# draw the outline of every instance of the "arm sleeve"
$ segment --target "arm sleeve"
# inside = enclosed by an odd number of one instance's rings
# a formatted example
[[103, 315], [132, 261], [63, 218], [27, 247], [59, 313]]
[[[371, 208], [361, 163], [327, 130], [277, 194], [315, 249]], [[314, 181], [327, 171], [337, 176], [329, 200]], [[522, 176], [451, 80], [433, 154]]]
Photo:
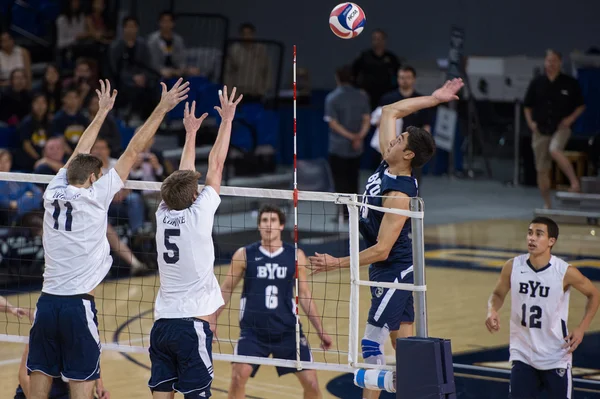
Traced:
[[536, 79], [534, 79], [529, 85], [526, 92], [523, 104], [525, 108], [526, 107], [530, 108], [534, 106], [535, 106], [535, 87]]
[[334, 119], [338, 121], [339, 121], [339, 114], [336, 106], [335, 105], [334, 97], [333, 97], [326, 99], [325, 106], [325, 112], [324, 121], [328, 123], [332, 120]]
[[96, 182], [92, 186], [95, 191], [95, 195], [98, 201], [106, 208], [108, 208], [115, 194], [121, 190], [124, 186], [124, 183], [121, 179], [116, 170], [112, 167], [106, 175], [104, 175]]
[[213, 215], [217, 209], [221, 202], [220, 196], [217, 193], [211, 186], [206, 185], [202, 191], [201, 191], [193, 205], [194, 210], [199, 209], [211, 212]]
[[67, 169], [65, 168], [61, 168], [55, 176], [50, 182], [47, 187], [47, 190], [53, 190], [61, 188], [65, 188], [68, 186], [67, 175]]

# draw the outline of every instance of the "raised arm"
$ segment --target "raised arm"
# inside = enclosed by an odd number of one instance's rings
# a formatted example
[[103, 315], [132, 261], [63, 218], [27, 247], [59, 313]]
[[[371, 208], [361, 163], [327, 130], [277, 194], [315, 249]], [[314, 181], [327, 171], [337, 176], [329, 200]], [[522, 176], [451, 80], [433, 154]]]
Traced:
[[600, 293], [593, 283], [576, 268], [572, 266], [569, 266], [565, 275], [563, 283], [564, 283], [565, 287], [571, 286], [586, 296], [587, 300], [584, 315], [579, 325], [566, 338], [565, 348], [569, 348], [569, 353], [571, 353], [578, 347], [582, 340], [585, 333], [588, 329], [598, 309], [600, 302]]
[[299, 303], [303, 311], [308, 316], [309, 320], [316, 330], [318, 335], [322, 342], [321, 347], [326, 350], [330, 348], [332, 344], [331, 338], [325, 331], [322, 325], [315, 301], [313, 301], [311, 292], [307, 278], [307, 274], [305, 265], [308, 265], [308, 261], [303, 251], [298, 250], [298, 268], [299, 290]]
[[216, 311], [216, 315], [217, 319], [229, 302], [235, 288], [244, 276], [246, 268], [246, 256], [245, 249], [242, 247], [237, 250], [234, 254], [228, 271], [224, 281], [221, 285], [221, 290], [224, 301], [224, 305]]
[[196, 141], [196, 134], [205, 118], [209, 115], [205, 113], [199, 118], [195, 118], [195, 112], [196, 102], [193, 100], [190, 111], [189, 104], [186, 102], [183, 121], [186, 133], [186, 137], [182, 155], [179, 166], [179, 170], [191, 170], [195, 171]]
[[189, 90], [189, 81], [182, 84], [183, 80], [181, 77], [174, 85], [171, 90], [167, 91], [166, 85], [161, 82], [162, 89], [161, 100], [145, 123], [138, 130], [131, 140], [125, 151], [118, 160], [114, 168], [124, 182], [127, 178], [138, 156], [146, 147], [150, 140], [155, 134], [163, 120], [165, 115], [181, 102], [187, 98], [187, 93]]
[[458, 99], [457, 94], [464, 84], [461, 78], [448, 81], [439, 89], [433, 92], [431, 96], [424, 96], [405, 99], [382, 107], [382, 113], [380, 123], [379, 140], [380, 150], [383, 155], [384, 149], [388, 147], [390, 142], [396, 138], [396, 120], [418, 111], [422, 109], [434, 107], [440, 104]]
[[506, 262], [502, 269], [499, 279], [488, 301], [488, 312], [486, 322], [487, 329], [492, 333], [496, 332], [500, 329], [499, 317], [498, 313], [503, 305], [506, 296], [511, 288], [511, 277], [513, 265], [513, 259]]
[[224, 86], [223, 91], [219, 91], [220, 107], [214, 107], [222, 118], [217, 137], [209, 155], [208, 164], [208, 169], [206, 179], [206, 185], [211, 186], [219, 195], [221, 183], [223, 167], [226, 159], [229, 147], [233, 119], [235, 115], [236, 107], [242, 99], [244, 95], [240, 95], [238, 99], [234, 101], [236, 90], [234, 86], [230, 97], [227, 92], [227, 86]]
[[117, 94], [117, 90], [113, 90], [111, 95], [111, 86], [109, 80], [107, 79], [104, 81], [100, 80], [100, 90], [95, 90], [99, 97], [99, 109], [93, 120], [81, 136], [76, 147], [64, 167], [67, 168], [72, 160], [79, 154], [89, 154], [91, 149], [97, 138], [99, 132], [108, 114], [113, 107]]

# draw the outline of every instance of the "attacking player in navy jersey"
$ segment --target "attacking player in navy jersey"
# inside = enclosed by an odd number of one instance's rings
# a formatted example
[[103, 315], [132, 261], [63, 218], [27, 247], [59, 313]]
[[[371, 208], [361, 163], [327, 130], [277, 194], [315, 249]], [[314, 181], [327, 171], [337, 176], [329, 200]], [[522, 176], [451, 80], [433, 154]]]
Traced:
[[[277, 359], [296, 360], [296, 305], [294, 300], [295, 258], [295, 246], [283, 242], [281, 236], [285, 223], [285, 214], [276, 206], [266, 205], [259, 210], [258, 223], [261, 241], [239, 248], [235, 253], [225, 280], [222, 284], [221, 289], [225, 303], [217, 313], [217, 318], [231, 298], [232, 292], [242, 279], [244, 280], [240, 306], [240, 337], [235, 349], [235, 354], [244, 356], [267, 357], [272, 354]], [[330, 349], [332, 341], [323, 328], [315, 303], [312, 299], [305, 267], [307, 261], [304, 253], [298, 249], [298, 259], [299, 299], [300, 305], [319, 335], [323, 349]], [[245, 397], [245, 385], [250, 376], [254, 377], [260, 366], [243, 363], [234, 363], [232, 367], [232, 376], [228, 398], [239, 399]], [[322, 397], [318, 384], [317, 374], [315, 370], [303, 370], [299, 372], [295, 369], [277, 366], [279, 376], [295, 372], [304, 389], [304, 398], [318, 399]], [[312, 361], [311, 351], [306, 338], [301, 330], [300, 335], [300, 361]]]
[[111, 268], [112, 262], [107, 235], [107, 212], [114, 195], [123, 188], [124, 183], [139, 155], [156, 132], [166, 114], [187, 97], [188, 84], [179, 79], [170, 91], [162, 84], [162, 95], [159, 103], [149, 118], [133, 137], [114, 167], [106, 175], [102, 175], [101, 160], [89, 154], [106, 117], [113, 106], [117, 94], [116, 90], [111, 93], [109, 80], [101, 81], [101, 89], [97, 90], [100, 108], [93, 120], [81, 137], [69, 160], [48, 185], [44, 193], [44, 217], [43, 238], [45, 262], [42, 292], [37, 302], [34, 321], [30, 331], [27, 367], [30, 377], [30, 399], [47, 399], [54, 379], [63, 377], [69, 380], [71, 399], [89, 399], [100, 373], [100, 360], [101, 346], [93, 291], [103, 280]]
[[[379, 142], [383, 160], [373, 175], [368, 178], [364, 195], [365, 205], [408, 210], [410, 198], [418, 196], [417, 182], [412, 173], [413, 168], [422, 167], [434, 155], [435, 143], [431, 134], [426, 130], [410, 126], [406, 131], [397, 136], [396, 120], [423, 109], [437, 106], [442, 103], [458, 99], [457, 94], [463, 85], [462, 79], [455, 79], [447, 82], [430, 96], [409, 98], [383, 107], [380, 125]], [[413, 283], [412, 244], [409, 236], [411, 228], [407, 217], [391, 213], [384, 213], [362, 206], [360, 217], [360, 231], [368, 248], [360, 252], [359, 265], [370, 265], [369, 276], [370, 281], [405, 283]], [[407, 337], [412, 335], [414, 316], [412, 291], [371, 287], [371, 304], [364, 336], [361, 342], [363, 357], [366, 363], [384, 365], [383, 343], [389, 335], [393, 348], [397, 337]], [[350, 257], [336, 258], [330, 255], [317, 253], [309, 258], [314, 273], [350, 267]], [[365, 390], [362, 398], [378, 398], [380, 392]]]

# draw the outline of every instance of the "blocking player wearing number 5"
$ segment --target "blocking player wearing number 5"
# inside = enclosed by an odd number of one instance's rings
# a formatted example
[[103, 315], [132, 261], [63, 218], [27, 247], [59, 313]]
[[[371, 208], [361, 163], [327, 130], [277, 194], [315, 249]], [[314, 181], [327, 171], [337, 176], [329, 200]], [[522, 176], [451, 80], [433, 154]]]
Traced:
[[[558, 225], [551, 219], [540, 217], [534, 219], [529, 226], [527, 236], [528, 253], [509, 260], [503, 267], [497, 284], [489, 300], [486, 326], [492, 334], [500, 329], [499, 311], [503, 304], [506, 296], [511, 289], [510, 346], [510, 359], [512, 363], [510, 385], [510, 397], [514, 399], [536, 397], [543, 391], [549, 392], [552, 398], [569, 399], [572, 393], [571, 369], [572, 365], [572, 352], [578, 347], [596, 312], [600, 302], [600, 294], [593, 284], [575, 268], [563, 260], [551, 254], [559, 233]], [[567, 329], [570, 293], [572, 287], [588, 298], [583, 318], [577, 327], [570, 334]]]
[[[294, 297], [295, 249], [293, 245], [282, 242], [281, 234], [285, 224], [285, 214], [276, 206], [266, 205], [260, 208], [257, 222], [261, 240], [237, 250], [234, 255], [228, 272], [221, 288], [226, 305], [236, 287], [243, 278], [243, 290], [240, 302], [240, 337], [235, 348], [235, 354], [244, 356], [267, 357], [271, 355], [277, 359], [296, 360], [296, 313]], [[312, 298], [305, 267], [307, 260], [303, 252], [298, 250], [299, 303], [318, 333], [323, 348], [328, 350], [332, 343], [331, 339], [322, 326], [316, 305]], [[245, 398], [245, 383], [250, 376], [254, 377], [260, 365], [234, 363], [232, 367], [232, 377], [229, 392], [229, 399]], [[304, 397], [321, 398], [316, 371], [303, 369], [299, 373], [295, 368], [277, 367], [279, 376], [290, 373], [295, 373], [304, 388]], [[306, 338], [301, 329], [300, 336], [300, 361], [312, 361], [311, 351]], [[225, 309], [224, 304], [217, 313], [217, 317]]]

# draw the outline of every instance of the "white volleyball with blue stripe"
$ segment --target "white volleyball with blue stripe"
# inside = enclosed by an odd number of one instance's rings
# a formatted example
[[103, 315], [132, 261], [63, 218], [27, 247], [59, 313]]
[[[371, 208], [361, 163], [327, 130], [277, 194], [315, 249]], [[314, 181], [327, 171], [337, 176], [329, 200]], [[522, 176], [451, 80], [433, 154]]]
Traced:
[[349, 2], [338, 4], [331, 12], [329, 22], [330, 28], [335, 35], [343, 39], [350, 39], [359, 35], [363, 30], [366, 24], [366, 17], [364, 11], [357, 4]]

